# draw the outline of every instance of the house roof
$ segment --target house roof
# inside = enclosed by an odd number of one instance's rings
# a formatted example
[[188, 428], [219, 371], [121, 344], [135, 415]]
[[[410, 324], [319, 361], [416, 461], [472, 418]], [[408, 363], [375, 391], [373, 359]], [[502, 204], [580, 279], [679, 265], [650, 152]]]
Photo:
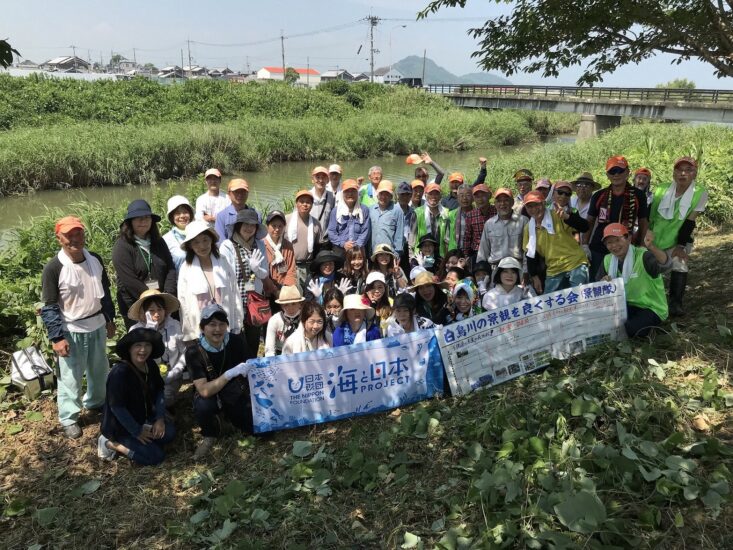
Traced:
[[[293, 68], [297, 73], [301, 75], [318, 75], [320, 74], [317, 70], [313, 69]], [[283, 72], [283, 68], [274, 66], [266, 66], [261, 68], [264, 69], [271, 73], [282, 74]]]
[[403, 75], [400, 71], [393, 67], [392, 68], [388, 67], [382, 67], [377, 69], [376, 69], [374, 73], [375, 76], [383, 76], [391, 72], [395, 73], [399, 75]]
[[69, 63], [73, 63], [76, 58], [76, 64], [82, 64], [88, 67], [89, 63], [81, 58], [72, 56], [64, 56], [60, 57], [54, 58], [44, 63], [47, 65], [61, 65]]
[[344, 69], [339, 69], [341, 70], [330, 70], [323, 73], [322, 76], [329, 77], [337, 77], [340, 75], [347, 74], [353, 78], [353, 75], [348, 71]]

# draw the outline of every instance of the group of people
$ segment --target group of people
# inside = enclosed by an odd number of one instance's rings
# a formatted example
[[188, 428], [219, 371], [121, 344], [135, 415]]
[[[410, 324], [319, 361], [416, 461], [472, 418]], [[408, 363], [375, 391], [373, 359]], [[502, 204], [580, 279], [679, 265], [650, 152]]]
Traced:
[[[697, 162], [688, 156], [674, 162], [671, 182], [651, 187], [651, 171], [639, 167], [632, 177], [628, 161], [620, 155], [609, 158], [604, 168], [610, 184], [603, 188], [587, 171], [573, 181], [536, 179], [528, 168], [515, 172], [516, 191], [503, 186], [492, 191], [486, 184], [486, 159], [480, 158], [478, 176], [471, 185], [459, 171], [447, 175], [448, 193], [441, 186], [445, 171], [426, 154], [407, 157], [419, 163], [414, 180], [393, 185], [375, 165], [365, 178], [343, 179], [340, 165], [313, 168], [310, 188], [296, 191], [293, 212], [259, 212], [248, 205], [249, 183], [241, 178], [230, 179], [224, 193], [218, 169], [205, 172], [207, 191], [192, 205], [185, 196], [172, 196], [167, 203], [168, 232], [160, 235], [160, 218], [143, 199], [130, 202], [111, 255], [117, 283], [117, 306], [128, 331], [115, 345], [119, 360], [109, 369], [105, 340], [115, 335], [115, 309], [103, 260], [85, 248], [85, 225], [72, 215], [59, 219], [54, 230], [61, 250], [44, 268], [41, 314], [59, 361], [58, 398], [59, 419], [67, 438], [80, 437], [79, 417], [83, 408], [102, 415], [97, 454], [106, 460], [122, 454], [138, 464], [157, 464], [165, 458], [163, 446], [175, 437], [172, 407], [186, 378], [194, 385], [193, 411], [202, 436], [194, 457], [205, 457], [221, 433], [223, 420], [248, 433], [252, 426], [245, 361], [258, 355], [262, 339], [266, 357], [365, 342], [448, 324], [525, 299], [601, 279], [623, 277], [629, 314], [624, 328], [630, 337], [646, 335], [670, 315], [681, 315], [696, 216], [706, 208], [707, 190], [696, 182]], [[661, 275], [671, 270], [668, 296]], [[428, 166], [436, 171], [435, 181], [429, 182]]]

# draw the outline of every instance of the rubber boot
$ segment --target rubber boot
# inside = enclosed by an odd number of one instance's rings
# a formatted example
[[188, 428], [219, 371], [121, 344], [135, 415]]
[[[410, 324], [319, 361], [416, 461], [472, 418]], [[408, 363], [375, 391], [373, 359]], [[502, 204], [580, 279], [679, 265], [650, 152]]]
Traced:
[[675, 317], [683, 316], [685, 313], [682, 303], [686, 287], [688, 273], [684, 272], [676, 272], [672, 271], [669, 286], [669, 300], [668, 298], [669, 312], [670, 316]]

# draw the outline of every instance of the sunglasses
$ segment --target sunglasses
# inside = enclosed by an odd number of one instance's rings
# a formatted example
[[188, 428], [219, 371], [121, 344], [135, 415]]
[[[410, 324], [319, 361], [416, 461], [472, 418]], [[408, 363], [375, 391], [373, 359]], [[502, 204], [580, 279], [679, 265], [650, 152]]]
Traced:
[[572, 192], [568, 191], [566, 191], [556, 190], [555, 193], [559, 195], [565, 196], [569, 196], [568, 197], [572, 195]]
[[625, 172], [625, 169], [618, 167], [614, 167], [607, 171], [608, 176], [609, 175], [619, 175]]

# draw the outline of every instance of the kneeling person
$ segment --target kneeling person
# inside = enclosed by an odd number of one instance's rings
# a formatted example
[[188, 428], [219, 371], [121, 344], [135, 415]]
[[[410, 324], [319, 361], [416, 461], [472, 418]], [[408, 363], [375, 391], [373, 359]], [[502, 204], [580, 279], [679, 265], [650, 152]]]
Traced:
[[646, 336], [654, 326], [659, 326], [668, 316], [668, 309], [663, 280], [661, 274], [671, 268], [672, 261], [668, 254], [654, 245], [654, 235], [649, 229], [644, 238], [645, 249], [631, 245], [628, 229], [624, 224], [615, 223], [607, 226], [603, 233], [603, 243], [611, 253], [605, 256], [603, 265], [599, 271], [597, 279], [609, 280], [620, 276], [624, 281], [628, 314], [625, 329], [629, 337]]
[[240, 336], [229, 332], [229, 325], [226, 313], [219, 304], [211, 304], [202, 309], [200, 324], [201, 334], [197, 343], [186, 350], [186, 364], [191, 374], [195, 389], [194, 402], [194, 413], [197, 422], [200, 426], [203, 439], [194, 453], [194, 459], [201, 459], [210, 451], [221, 430], [219, 414], [222, 410], [228, 420], [237, 428], [246, 433], [252, 433], [252, 417], [248, 383], [246, 379], [246, 368], [244, 362], [248, 356], [245, 344]]

